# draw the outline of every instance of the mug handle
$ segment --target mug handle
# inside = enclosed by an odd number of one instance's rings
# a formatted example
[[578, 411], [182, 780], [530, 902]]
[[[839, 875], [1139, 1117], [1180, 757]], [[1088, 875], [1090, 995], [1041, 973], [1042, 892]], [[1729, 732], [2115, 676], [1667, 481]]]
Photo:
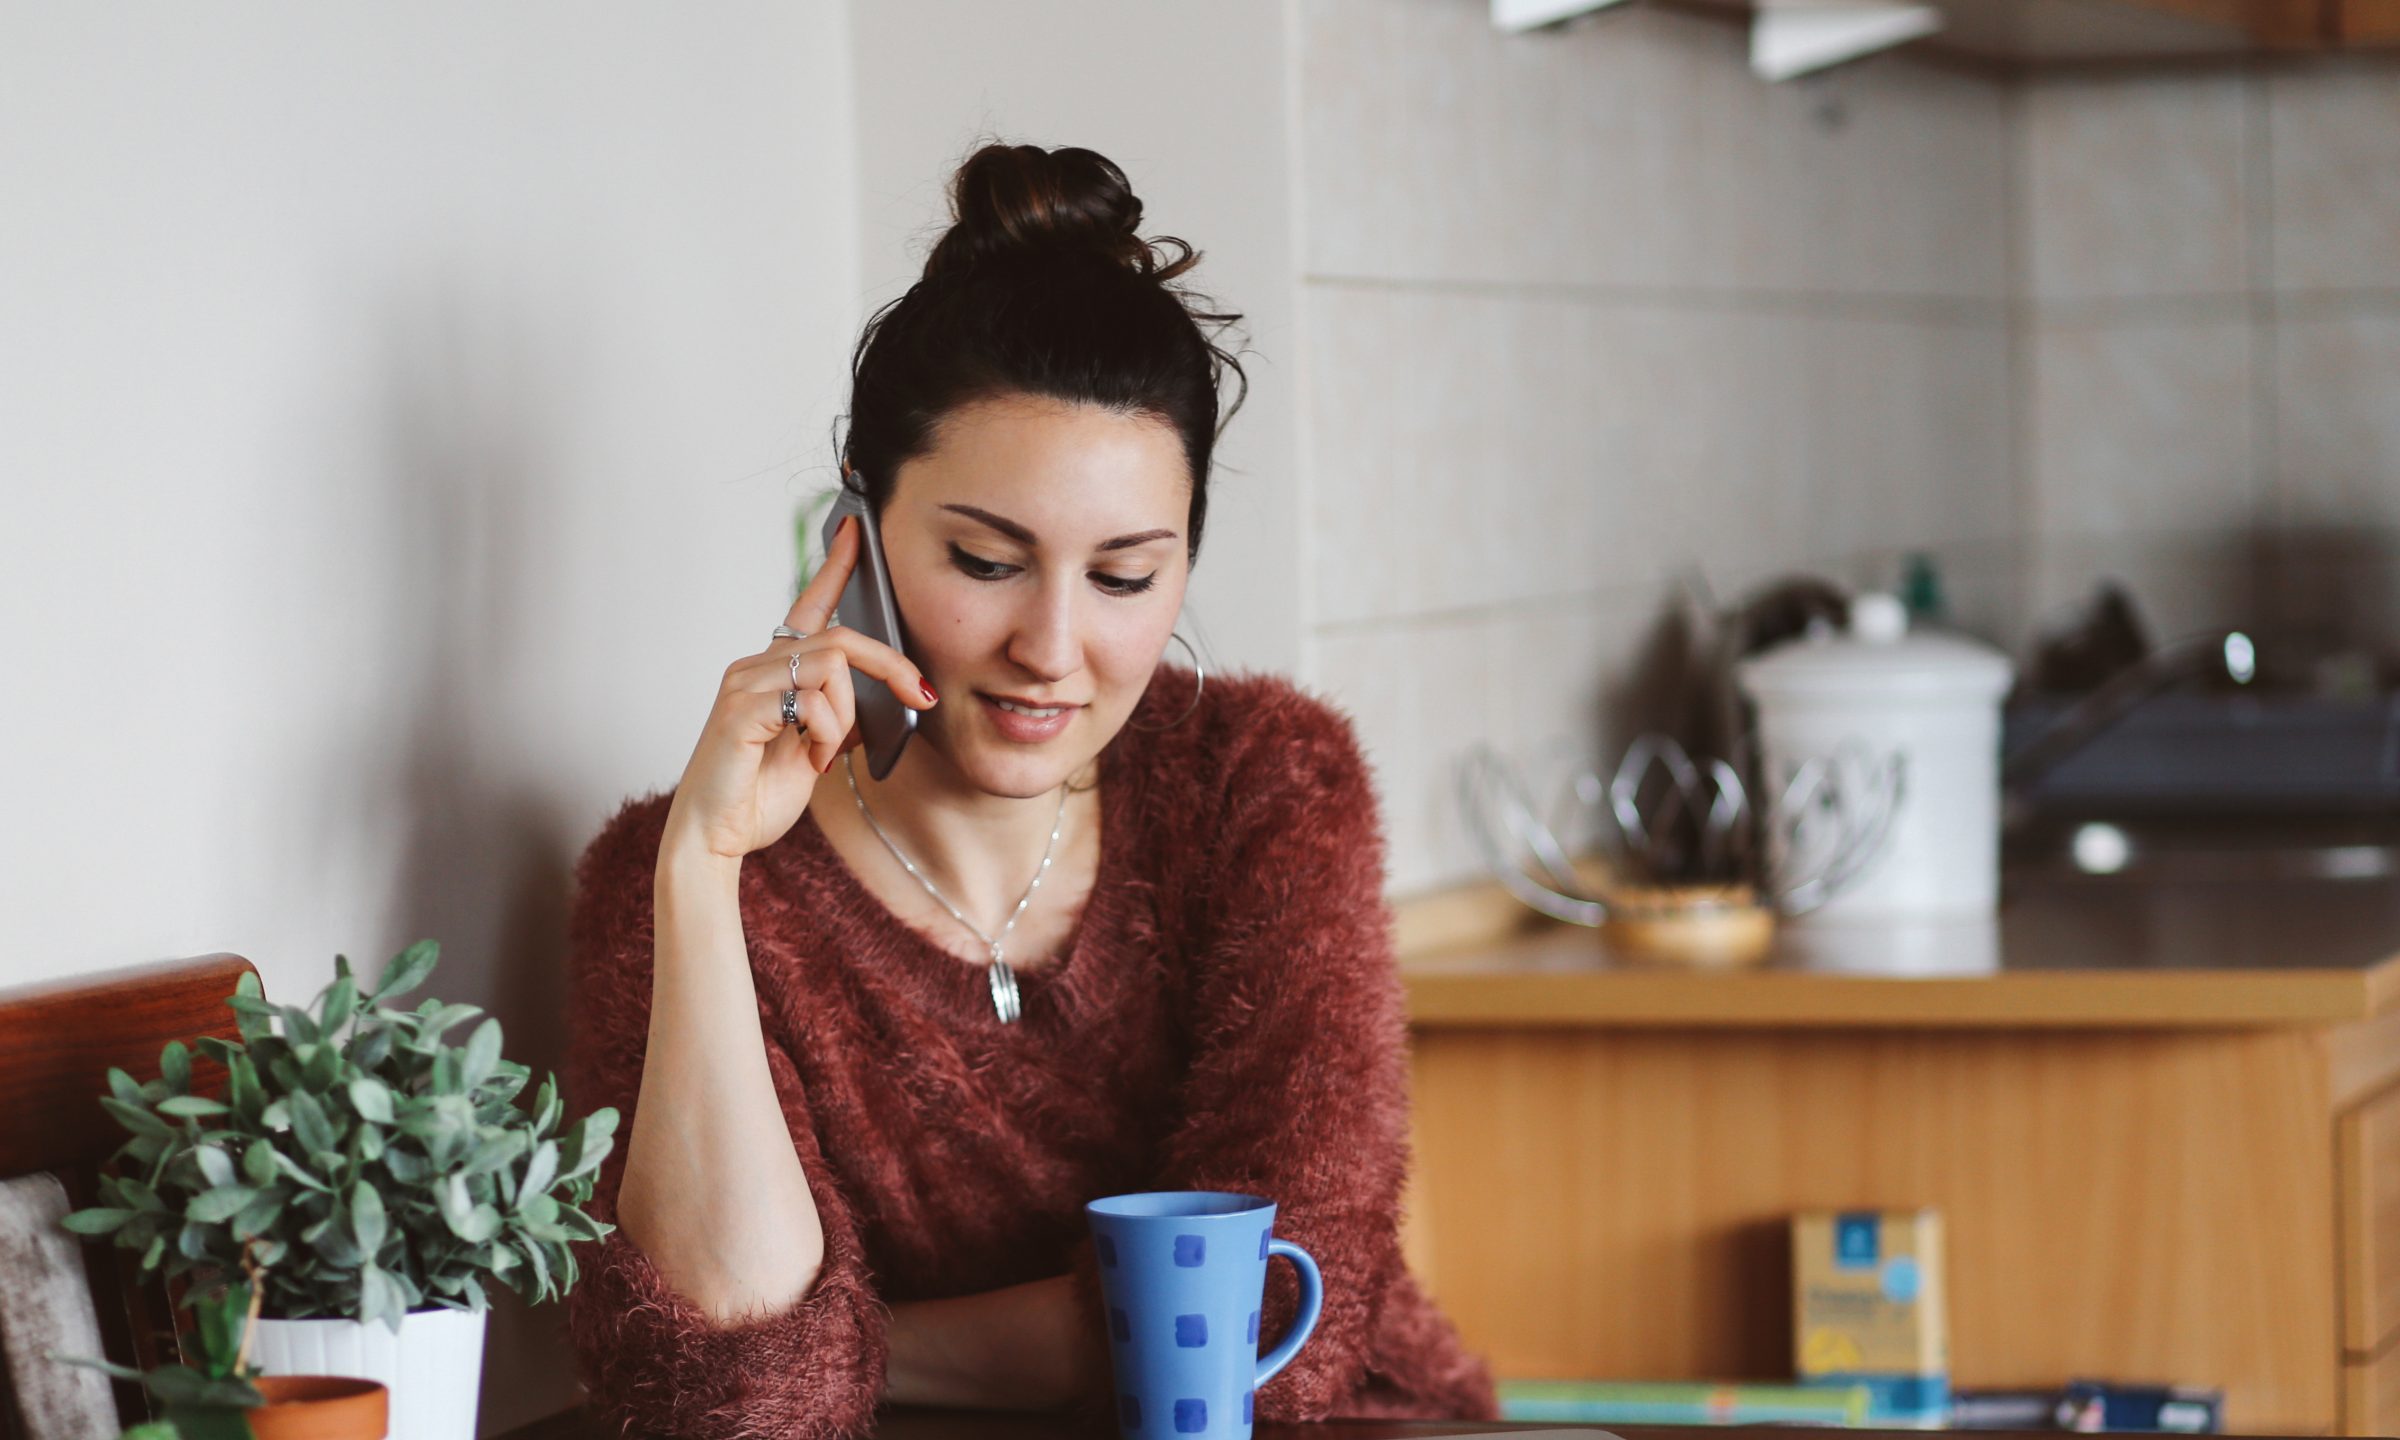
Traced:
[[1301, 1290], [1297, 1312], [1284, 1338], [1258, 1361], [1254, 1387], [1261, 1386], [1288, 1365], [1309, 1338], [1319, 1319], [1322, 1305], [1322, 1282], [1317, 1264], [1304, 1248], [1280, 1239], [1272, 1239], [1269, 1245], [1270, 1258], [1280, 1256], [1292, 1262], [1298, 1274]]

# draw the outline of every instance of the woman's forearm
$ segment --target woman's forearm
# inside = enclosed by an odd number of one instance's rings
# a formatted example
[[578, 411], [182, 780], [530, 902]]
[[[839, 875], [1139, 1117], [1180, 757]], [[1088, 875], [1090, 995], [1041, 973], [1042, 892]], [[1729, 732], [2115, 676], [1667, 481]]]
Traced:
[[1107, 1359], [1098, 1337], [1087, 1333], [1068, 1277], [1056, 1277], [983, 1293], [890, 1306], [885, 1401], [896, 1404], [1024, 1410], [1060, 1409], [1082, 1395]]
[[670, 837], [657, 862], [654, 896], [654, 976], [647, 1045], [617, 1208], [619, 1226], [673, 1288], [718, 1322], [786, 1309], [813, 1285], [824, 1251], [819, 1215], [786, 1125], [769, 1067], [738, 905], [739, 862], [680, 850]]

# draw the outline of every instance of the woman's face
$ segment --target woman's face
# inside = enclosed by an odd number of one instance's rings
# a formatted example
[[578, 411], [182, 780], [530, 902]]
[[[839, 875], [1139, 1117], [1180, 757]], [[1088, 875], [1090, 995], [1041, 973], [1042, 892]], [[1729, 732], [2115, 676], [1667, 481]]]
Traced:
[[[1188, 469], [1176, 430], [1162, 420], [1036, 397], [1009, 395], [964, 407], [941, 422], [932, 451], [902, 465], [879, 523], [911, 659], [927, 674], [942, 699], [918, 718], [923, 734], [969, 784], [990, 794], [1040, 796], [1079, 771], [1115, 736], [1149, 681], [1177, 620], [1187, 582]], [[1064, 707], [1054, 719], [1006, 713], [1003, 698], [1031, 708]]]

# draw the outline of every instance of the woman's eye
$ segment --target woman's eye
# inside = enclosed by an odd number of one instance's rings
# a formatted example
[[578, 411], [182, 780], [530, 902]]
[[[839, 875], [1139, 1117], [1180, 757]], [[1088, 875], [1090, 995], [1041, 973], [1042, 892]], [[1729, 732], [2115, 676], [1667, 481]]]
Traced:
[[[972, 578], [983, 581], [998, 581], [1016, 573], [1019, 567], [985, 559], [954, 544], [949, 547], [950, 556], [955, 566]], [[1137, 577], [1118, 576], [1096, 571], [1092, 578], [1105, 590], [1112, 594], [1123, 596], [1138, 594], [1151, 589], [1155, 582], [1155, 574]]]
[[981, 558], [953, 544], [950, 548], [950, 554], [954, 564], [966, 574], [980, 580], [996, 580], [1014, 571], [1015, 567]]

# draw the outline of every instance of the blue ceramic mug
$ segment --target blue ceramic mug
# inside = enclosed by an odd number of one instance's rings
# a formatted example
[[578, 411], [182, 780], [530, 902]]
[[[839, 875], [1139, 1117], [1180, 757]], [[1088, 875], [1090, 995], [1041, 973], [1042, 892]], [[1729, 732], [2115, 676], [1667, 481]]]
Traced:
[[[1322, 1305], [1322, 1283], [1314, 1259], [1296, 1245], [1271, 1237], [1276, 1205], [1263, 1197], [1219, 1191], [1128, 1193], [1087, 1204], [1106, 1304], [1121, 1431], [1127, 1437], [1205, 1436], [1244, 1440], [1252, 1434], [1255, 1390], [1288, 1364], [1314, 1330]], [[1269, 1256], [1283, 1256], [1297, 1267], [1302, 1291], [1291, 1330], [1263, 1357], [1256, 1352]]]

